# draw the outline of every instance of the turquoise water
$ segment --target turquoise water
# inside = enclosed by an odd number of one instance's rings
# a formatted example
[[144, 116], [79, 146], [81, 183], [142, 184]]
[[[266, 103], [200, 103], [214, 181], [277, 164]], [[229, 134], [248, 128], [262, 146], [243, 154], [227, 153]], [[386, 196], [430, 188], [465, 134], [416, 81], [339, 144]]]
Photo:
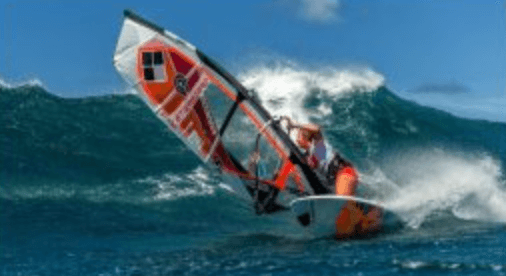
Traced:
[[382, 233], [370, 239], [339, 241], [328, 239], [309, 239], [298, 236], [265, 217], [256, 217], [251, 208], [229, 193], [224, 183], [205, 167], [158, 121], [135, 95], [121, 95], [74, 99], [58, 98], [37, 85], [13, 88], [0, 87], [0, 148], [0, 274], [5, 275], [380, 275], [400, 274], [409, 275], [506, 275], [506, 191], [504, 175], [506, 160], [506, 124], [464, 119], [401, 99], [384, 87], [369, 93], [352, 93], [336, 99], [326, 99], [320, 91], [309, 91], [303, 107], [310, 109], [319, 106], [322, 101], [331, 102], [332, 113], [312, 119], [325, 127], [326, 135], [333, 147], [340, 150], [358, 166], [363, 185], [369, 196], [394, 209], [405, 222], [404, 228], [392, 233]]

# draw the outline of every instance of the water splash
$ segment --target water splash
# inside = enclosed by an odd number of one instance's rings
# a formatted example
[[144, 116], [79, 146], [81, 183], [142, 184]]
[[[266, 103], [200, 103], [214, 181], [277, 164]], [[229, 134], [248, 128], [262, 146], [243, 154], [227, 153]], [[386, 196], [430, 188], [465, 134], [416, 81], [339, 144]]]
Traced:
[[160, 178], [155, 178], [151, 177], [137, 182], [141, 183], [154, 184], [156, 185], [154, 196], [151, 198], [156, 201], [165, 200], [173, 200], [186, 197], [205, 196], [214, 195], [216, 187], [216, 180], [211, 179], [207, 170], [200, 166], [188, 174], [182, 175], [166, 174]]
[[302, 122], [310, 122], [309, 117], [306, 115], [315, 111], [323, 116], [328, 116], [332, 113], [331, 103], [323, 101], [312, 111], [304, 110], [304, 100], [313, 93], [317, 91], [319, 99], [324, 96], [329, 97], [334, 100], [342, 95], [353, 92], [357, 93], [374, 91], [384, 84], [384, 77], [378, 73], [368, 69], [355, 69], [341, 70], [336, 68], [328, 67], [318, 70], [311, 70], [303, 69], [293, 63], [279, 63], [274, 66], [260, 65], [253, 68], [239, 75], [240, 81], [247, 87], [255, 90], [266, 107], [272, 114], [280, 116], [285, 115], [290, 116], [295, 119]]
[[495, 222], [506, 222], [506, 195], [500, 162], [487, 155], [470, 157], [450, 153], [442, 151], [435, 151], [427, 150], [398, 156], [391, 166], [395, 168], [394, 182], [398, 183], [398, 189], [392, 189], [391, 183], [387, 185], [392, 192], [385, 202], [386, 206], [402, 214], [412, 228], [419, 228], [428, 216], [437, 212], [448, 210], [457, 218], [465, 220], [473, 220]]

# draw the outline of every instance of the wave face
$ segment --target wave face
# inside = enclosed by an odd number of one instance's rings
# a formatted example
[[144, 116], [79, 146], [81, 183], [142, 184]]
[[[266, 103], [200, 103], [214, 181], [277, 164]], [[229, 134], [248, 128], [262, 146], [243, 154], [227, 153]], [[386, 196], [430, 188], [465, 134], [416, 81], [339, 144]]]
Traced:
[[[370, 70], [352, 71], [327, 70], [323, 73], [286, 66], [255, 67], [239, 76], [247, 87], [256, 90], [256, 95], [274, 115], [289, 115], [301, 121], [311, 121], [321, 124], [332, 147], [351, 159], [358, 166], [364, 184], [371, 196], [406, 214], [412, 225], [417, 227], [435, 211], [452, 210], [453, 215], [466, 219], [484, 218], [492, 220], [506, 221], [504, 176], [506, 155], [506, 124], [459, 118], [444, 112], [401, 99], [384, 86], [382, 76]], [[145, 202], [183, 197], [209, 196], [227, 186], [216, 181], [191, 152], [171, 133], [162, 124], [135, 95], [116, 95], [75, 99], [60, 98], [49, 93], [39, 84], [14, 87], [0, 86], [1, 129], [0, 136], [2, 147], [0, 178], [2, 182], [1, 196], [7, 199], [49, 197], [56, 198], [82, 197], [96, 201], [118, 201]]]
[[[82, 179], [110, 180], [147, 175], [168, 171], [175, 168], [173, 157], [185, 151], [183, 147], [171, 143], [174, 138], [155, 118], [135, 96], [131, 95], [76, 99], [63, 99], [50, 94], [39, 86], [27, 86], [15, 88], [0, 88], [0, 102], [2, 110], [2, 143], [6, 152], [2, 155], [5, 166], [2, 167], [2, 174], [6, 176], [43, 177], [53, 179], [71, 180]], [[190, 163], [196, 160], [189, 156], [191, 161], [182, 163]]]
[[[256, 275], [261, 273], [303, 271], [308, 266], [315, 274], [332, 274], [336, 269], [349, 274], [377, 271], [384, 275], [406, 270], [422, 276], [428, 270], [469, 272], [485, 275], [504, 272], [503, 255], [504, 233], [490, 230], [506, 221], [506, 187], [504, 173], [506, 169], [506, 124], [460, 118], [400, 98], [386, 88], [382, 76], [370, 70], [342, 71], [330, 68], [326, 73], [284, 66], [256, 66], [240, 75], [240, 79], [274, 115], [291, 115], [299, 121], [311, 121], [322, 125], [330, 144], [357, 165], [365, 194], [372, 199], [379, 200], [400, 214], [409, 227], [401, 232], [370, 243], [330, 243], [326, 241], [302, 241], [294, 234], [290, 236], [284, 226], [254, 215], [251, 208], [230, 194], [226, 184], [200, 162], [151, 112], [136, 95], [117, 95], [72, 99], [56, 97], [36, 83], [15, 87], [0, 84], [0, 200], [2, 228], [2, 272], [21, 275], [74, 273], [120, 275], [243, 274]], [[472, 263], [458, 252], [481, 252], [486, 245], [488, 256], [472, 255]], [[462, 236], [461, 240], [451, 240], [455, 236]]]

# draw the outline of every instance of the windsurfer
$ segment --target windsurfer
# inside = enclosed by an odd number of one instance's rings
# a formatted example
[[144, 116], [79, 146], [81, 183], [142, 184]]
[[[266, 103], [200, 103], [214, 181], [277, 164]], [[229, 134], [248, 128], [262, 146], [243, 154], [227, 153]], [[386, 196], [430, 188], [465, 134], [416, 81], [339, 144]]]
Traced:
[[[294, 123], [290, 118], [284, 117], [287, 122], [287, 128], [290, 136], [291, 129], [297, 129], [297, 133], [295, 137], [291, 136], [298, 146], [305, 151], [307, 158], [307, 162], [312, 169], [322, 168], [326, 173], [329, 184], [334, 182], [335, 195], [355, 196], [358, 183], [358, 175], [356, 170], [350, 162], [346, 160], [336, 151], [328, 163], [326, 159], [327, 151], [321, 129], [318, 125], [312, 124], [300, 124]], [[365, 235], [379, 230], [381, 225], [381, 209], [372, 207], [366, 212], [354, 201], [350, 200], [342, 210], [340, 215], [336, 219], [336, 238], [340, 239], [352, 237], [356, 235]]]
[[[326, 175], [329, 185], [334, 184], [334, 191], [336, 195], [349, 196], [355, 196], [358, 183], [358, 174], [354, 166], [337, 152], [333, 154], [332, 158], [326, 159], [329, 155], [322, 131], [320, 126], [311, 123], [305, 124], [298, 124], [288, 117], [282, 117], [280, 120], [286, 122], [285, 127], [290, 137], [306, 156], [306, 160], [311, 169], [324, 171]], [[344, 207], [338, 217], [336, 217], [336, 238], [340, 239], [352, 237], [356, 235], [364, 235], [377, 231], [381, 225], [381, 210], [373, 207], [366, 212], [355, 201], [350, 200]], [[286, 180], [293, 172], [293, 164], [289, 162], [285, 162], [275, 177], [274, 184], [275, 189], [272, 189], [266, 193], [265, 199], [260, 200], [260, 194], [258, 182], [255, 195], [255, 207], [257, 214], [261, 214], [277, 195], [277, 191], [284, 189]], [[259, 158], [258, 152], [255, 151], [250, 157], [250, 171], [254, 171]]]

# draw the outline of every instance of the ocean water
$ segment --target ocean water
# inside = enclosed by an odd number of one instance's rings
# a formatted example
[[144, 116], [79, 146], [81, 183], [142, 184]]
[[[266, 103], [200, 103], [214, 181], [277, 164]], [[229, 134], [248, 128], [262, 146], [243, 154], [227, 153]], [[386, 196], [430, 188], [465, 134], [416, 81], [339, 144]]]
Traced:
[[338, 71], [323, 73], [286, 67], [271, 66], [253, 69], [240, 75], [241, 82], [256, 90], [256, 95], [273, 114], [291, 115], [302, 121], [312, 121], [322, 125], [329, 143], [358, 165], [362, 185], [371, 199], [379, 200], [399, 214], [406, 225], [401, 229], [360, 240], [309, 239], [296, 233], [266, 216], [256, 216], [252, 209], [231, 194], [226, 185], [177, 140], [135, 95], [116, 95], [71, 99], [56, 97], [37, 83], [17, 86], [0, 85], [0, 275], [392, 275], [506, 275], [506, 124], [459, 118], [438, 110], [421, 106], [398, 97], [384, 85], [382, 77], [371, 71], [357, 72]]

